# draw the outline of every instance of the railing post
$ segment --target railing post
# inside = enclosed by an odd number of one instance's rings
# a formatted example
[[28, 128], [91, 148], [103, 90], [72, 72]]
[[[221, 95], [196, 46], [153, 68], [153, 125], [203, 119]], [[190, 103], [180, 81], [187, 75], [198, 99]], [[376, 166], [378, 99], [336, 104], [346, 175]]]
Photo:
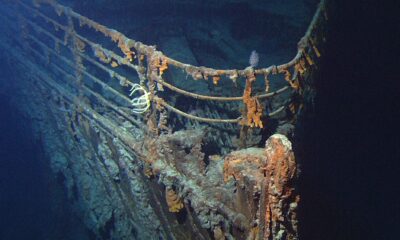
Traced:
[[297, 214], [297, 208], [300, 198], [295, 189], [295, 185], [297, 177], [297, 166], [291, 143], [284, 135], [278, 134], [274, 134], [266, 141], [265, 152], [265, 177], [262, 184], [262, 191], [259, 210], [260, 226], [259, 239], [272, 240], [289, 240], [298, 239]]

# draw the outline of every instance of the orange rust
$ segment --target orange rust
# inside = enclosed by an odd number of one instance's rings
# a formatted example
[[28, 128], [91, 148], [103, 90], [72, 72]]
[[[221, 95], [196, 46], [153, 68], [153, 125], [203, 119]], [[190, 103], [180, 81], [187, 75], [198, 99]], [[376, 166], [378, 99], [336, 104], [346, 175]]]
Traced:
[[108, 63], [107, 64], [111, 62], [111, 58], [107, 57], [105, 53], [101, 50], [102, 49], [97, 48], [96, 47], [94, 55], [99, 58], [100, 61], [104, 63]]
[[168, 68], [168, 60], [165, 58], [161, 58], [161, 65], [159, 67], [159, 72], [160, 76], [162, 76], [165, 70], [166, 71]]
[[293, 89], [297, 91], [298, 90], [300, 89], [300, 84], [298, 80], [298, 78], [297, 78], [293, 80], [288, 81], [290, 82], [289, 83]]
[[305, 55], [307, 61], [310, 66], [312, 66], [314, 63], [312, 59], [309, 55]]
[[220, 80], [221, 79], [220, 76], [214, 76], [212, 77], [213, 83], [214, 85], [218, 85], [218, 83]]
[[[131, 62], [133, 61], [135, 57], [135, 53], [132, 51], [130, 49], [125, 43], [124, 39], [123, 39], [121, 34], [117, 34], [115, 41], [118, 41], [118, 46], [120, 49], [124, 54], [127, 60], [128, 58], [129, 62]], [[113, 40], [114, 42], [114, 39]]]
[[225, 74], [227, 72], [224, 70], [217, 70], [217, 71], [216, 75], [220, 76]]
[[165, 194], [166, 196], [166, 201], [170, 212], [176, 213], [178, 212], [184, 207], [183, 202], [181, 199], [172, 188], [166, 188]]
[[83, 16], [82, 15], [79, 19], [79, 23], [81, 27], [85, 25], [89, 26], [90, 28], [94, 28], [95, 30], [100, 32], [104, 34], [106, 37], [110, 37], [113, 42], [117, 43], [120, 49], [124, 54], [126, 58], [127, 59], [131, 62], [135, 59], [135, 54], [126, 43], [126, 39], [124, 35], [122, 33], [109, 29], [104, 26], [97, 23], [92, 22], [87, 18]]
[[242, 163], [243, 161], [243, 159], [225, 159], [224, 164], [224, 171], [223, 169], [224, 177], [224, 181], [225, 183], [229, 181], [232, 177], [235, 179], [240, 179], [240, 175], [236, 173], [236, 172], [233, 167]]
[[297, 172], [297, 168], [293, 152], [290, 146], [284, 143], [284, 137], [278, 137], [274, 135], [267, 140], [265, 153], [266, 157], [266, 170], [268, 182], [265, 191], [267, 194], [265, 202], [266, 204], [264, 216], [265, 221], [264, 232], [264, 239], [276, 238], [280, 231], [284, 230], [288, 236], [286, 239], [296, 239], [297, 233], [297, 222], [295, 209], [300, 198], [295, 192], [293, 181], [296, 177]]
[[[242, 214], [248, 219], [252, 218], [253, 214], [255, 214], [258, 203], [254, 202], [255, 198], [251, 197], [258, 193], [262, 186], [262, 182], [265, 176], [261, 168], [265, 163], [265, 159], [262, 148], [251, 148], [247, 149], [232, 152], [225, 156], [223, 164], [223, 179], [226, 184], [235, 184], [237, 191], [234, 195], [234, 200], [231, 199], [234, 209]], [[230, 201], [221, 193], [215, 196], [217, 199], [221, 199], [223, 201]], [[245, 228], [251, 231], [249, 225]], [[255, 231], [251, 234], [257, 233]], [[263, 214], [259, 215], [263, 217]]]
[[160, 77], [161, 76], [162, 76], [164, 72], [168, 69], [168, 61], [167, 59], [163, 57], [156, 56], [151, 60], [151, 64], [150, 68], [154, 71], [158, 71]]
[[315, 45], [312, 45], [314, 51], [317, 57], [321, 57], [321, 55], [318, 49]]
[[225, 183], [229, 181], [233, 178], [237, 181], [241, 181], [244, 175], [249, 175], [254, 176], [261, 179], [263, 175], [260, 169], [262, 165], [262, 160], [259, 156], [255, 155], [247, 154], [239, 152], [241, 151], [237, 151], [231, 153], [224, 158], [224, 166], [223, 170], [224, 180]]
[[302, 65], [301, 63], [300, 65], [300, 62], [296, 64], [295, 67], [295, 71], [296, 71], [302, 75], [303, 73], [304, 75], [305, 70]]
[[246, 118], [241, 121], [240, 120], [240, 124], [245, 125], [252, 127], [256, 127], [263, 128], [263, 123], [261, 119], [263, 112], [262, 106], [259, 102], [257, 98], [251, 96], [252, 90], [252, 83], [255, 79], [255, 77], [253, 73], [251, 77], [246, 79], [246, 85], [243, 96], [243, 101], [247, 109]]
[[117, 62], [113, 61], [111, 63], [111, 67], [115, 68], [119, 66]]
[[296, 78], [292, 80], [292, 76], [289, 70], [287, 69], [285, 69], [280, 72], [283, 73], [284, 73], [285, 79], [290, 85], [293, 89], [297, 91], [300, 87], [300, 85], [298, 79]]
[[139, 59], [139, 61], [142, 61], [140, 62], [144, 61], [145, 57], [145, 55], [144, 54], [140, 54]]
[[284, 73], [285, 79], [286, 81], [290, 81], [291, 79], [291, 74], [289, 70], [288, 69], [284, 69], [280, 72], [283, 73]]

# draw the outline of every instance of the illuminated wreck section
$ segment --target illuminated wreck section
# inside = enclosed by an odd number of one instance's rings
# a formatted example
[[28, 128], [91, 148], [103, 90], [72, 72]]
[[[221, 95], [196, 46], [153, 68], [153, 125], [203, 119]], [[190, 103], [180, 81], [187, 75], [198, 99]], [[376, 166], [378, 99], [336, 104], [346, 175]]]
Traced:
[[[98, 237], [105, 239], [298, 239], [296, 212], [300, 199], [295, 187], [298, 170], [291, 143], [286, 136], [313, 95], [312, 78], [319, 60], [324, 39], [323, 26], [327, 18], [324, 1], [321, 2], [304, 37], [299, 41], [297, 55], [288, 63], [271, 67], [222, 70], [189, 65], [170, 58], [155, 48], [128, 38], [123, 34], [91, 20], [51, 0], [33, 1], [17, 1], [5, 5], [9, 13], [3, 13], [1, 18], [8, 26], [9, 35], [16, 38], [1, 40], [1, 47], [7, 51], [16, 71], [25, 74], [15, 83], [18, 87], [19, 107], [34, 119], [38, 137], [42, 138], [54, 172], [63, 179], [71, 202], [81, 213], [87, 227]], [[214, 94], [212, 86], [236, 86], [241, 95], [229, 96], [230, 91]], [[269, 83], [273, 77], [278, 84]]]

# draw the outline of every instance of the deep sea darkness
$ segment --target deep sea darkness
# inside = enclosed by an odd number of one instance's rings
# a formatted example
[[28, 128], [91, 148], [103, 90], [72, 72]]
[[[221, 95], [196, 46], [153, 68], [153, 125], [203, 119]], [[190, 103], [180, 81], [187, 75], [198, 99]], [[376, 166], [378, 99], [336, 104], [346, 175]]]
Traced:
[[[301, 240], [348, 240], [363, 239], [390, 240], [400, 239], [398, 235], [400, 204], [397, 194], [400, 188], [399, 179], [400, 144], [395, 132], [398, 124], [400, 88], [390, 84], [390, 80], [399, 79], [396, 59], [400, 55], [395, 51], [397, 42], [387, 37], [398, 27], [398, 21], [390, 18], [389, 10], [380, 2], [357, 4], [353, 1], [337, 1], [335, 15], [330, 17], [327, 51], [316, 80], [317, 94], [315, 114], [303, 125], [305, 134], [301, 149], [302, 167], [300, 186], [301, 201], [299, 214]], [[49, 168], [39, 142], [35, 142], [30, 134], [29, 120], [21, 119], [5, 96], [0, 93], [0, 239], [80, 239], [73, 234], [84, 236], [81, 224], [68, 209], [63, 191], [50, 179]], [[4, 68], [0, 67], [0, 71], [5, 72]]]
[[[66, 201], [66, 197], [62, 185], [54, 180], [52, 176], [49, 164], [43, 153], [40, 142], [34, 141], [28, 119], [23, 118], [13, 107], [6, 96], [0, 92], [0, 212], [0, 240], [86, 240], [88, 235], [83, 225], [79, 220], [72, 212]], [[0, 81], [8, 81], [13, 78], [7, 78], [8, 69], [3, 66], [0, 70], [2, 72]]]
[[304, 160], [302, 164], [301, 185], [300, 191], [302, 197], [300, 217], [300, 227], [302, 239], [347, 239], [351, 240], [358, 239], [392, 240], [399, 239], [398, 229], [400, 221], [400, 204], [398, 194], [400, 187], [399, 181], [400, 141], [396, 132], [399, 122], [399, 84], [391, 84], [393, 80], [399, 80], [398, 69], [399, 52], [395, 49], [399, 42], [394, 39], [393, 31], [399, 27], [398, 22], [391, 16], [390, 3], [347, 1], [336, 1], [335, 16], [330, 17], [327, 51], [322, 63], [319, 75], [316, 79], [317, 88], [316, 113], [305, 127]]
[[50, 208], [48, 208], [50, 202], [46, 176], [43, 175], [46, 168], [40, 158], [40, 145], [34, 143], [28, 131], [21, 125], [21, 121], [4, 96], [1, 96], [0, 114], [1, 118], [0, 127], [0, 142], [1, 146], [0, 151], [0, 189], [1, 193], [0, 204], [0, 210], [1, 214], [0, 223], [0, 239], [43, 239], [45, 226], [50, 224]]

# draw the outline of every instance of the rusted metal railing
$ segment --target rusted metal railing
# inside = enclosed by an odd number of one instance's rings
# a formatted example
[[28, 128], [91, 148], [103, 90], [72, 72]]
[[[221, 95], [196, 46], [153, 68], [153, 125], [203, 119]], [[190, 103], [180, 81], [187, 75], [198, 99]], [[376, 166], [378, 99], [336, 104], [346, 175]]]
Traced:
[[[79, 136], [87, 143], [91, 144], [91, 137], [81, 133], [85, 132], [82, 119], [91, 123], [87, 128], [94, 129], [121, 143], [125, 151], [132, 155], [136, 165], [142, 167], [144, 173], [134, 173], [142, 177], [154, 174], [170, 191], [174, 185], [180, 198], [187, 200], [185, 207], [191, 205], [196, 213], [205, 209], [216, 214], [222, 215], [224, 220], [242, 231], [251, 231], [253, 218], [245, 216], [231, 204], [226, 204], [220, 199], [220, 195], [203, 195], [204, 183], [208, 181], [204, 164], [205, 156], [201, 149], [202, 141], [192, 148], [189, 154], [197, 165], [186, 172], [181, 170], [186, 166], [178, 168], [177, 161], [186, 162], [181, 155], [180, 159], [173, 149], [186, 154], [186, 149], [172, 148], [167, 144], [176, 140], [171, 128], [166, 121], [167, 111], [175, 113], [175, 120], [179, 117], [191, 121], [221, 124], [222, 133], [230, 126], [241, 124], [243, 128], [255, 127], [264, 128], [263, 122], [265, 118], [272, 118], [286, 111], [292, 111], [294, 116], [300, 110], [292, 107], [293, 103], [303, 96], [309, 87], [306, 81], [315, 67], [317, 59], [322, 55], [318, 45], [324, 41], [320, 26], [327, 18], [325, 8], [325, 0], [322, 0], [305, 35], [299, 42], [296, 56], [288, 63], [255, 69], [251, 67], [243, 69], [216, 69], [182, 63], [167, 56], [155, 48], [128, 38], [121, 33], [95, 22], [52, 0], [35, 0], [32, 4], [27, 1], [18, 0], [8, 6], [17, 10], [2, 13], [0, 17], [9, 27], [7, 33], [9, 41], [0, 41], [0, 46], [8, 51], [21, 65], [31, 80], [28, 84], [35, 91], [42, 89], [42, 99], [51, 99], [51, 106], [59, 109], [68, 125], [77, 126], [68, 129], [73, 137]], [[234, 81], [243, 81], [244, 87], [242, 96], [214, 96], [187, 91], [168, 80], [165, 72], [174, 68], [179, 69], [189, 76], [185, 81], [210, 81], [214, 84], [223, 84], [222, 78]], [[235, 118], [221, 111], [209, 111], [203, 116], [180, 110], [178, 106], [174, 106], [161, 90], [164, 86], [173, 94], [200, 101], [206, 101], [217, 108], [225, 104], [242, 102], [246, 109]], [[284, 86], [270, 91], [269, 78], [274, 74], [283, 76]], [[269, 112], [265, 114], [265, 101], [271, 101], [277, 96], [285, 98]], [[264, 91], [255, 95], [253, 87], [257, 80], [257, 76], [264, 76]], [[213, 139], [218, 147], [229, 145], [232, 135], [222, 135], [225, 139]], [[94, 33], [105, 35], [103, 40], [92, 40], [90, 34], [81, 31], [90, 29]], [[264, 206], [272, 206], [275, 195], [267, 196], [264, 191], [263, 201], [270, 201]], [[270, 226], [268, 214], [260, 223], [260, 227]], [[260, 207], [258, 219], [262, 218], [262, 214], [272, 212]], [[122, 56], [112, 50], [112, 46], [121, 50]], [[112, 41], [111, 46], [105, 47], [107, 39]], [[219, 222], [209, 226], [210, 229], [218, 227]], [[126, 122], [131, 123], [135, 127], [124, 127]], [[14, 32], [16, 28], [20, 29], [20, 36]], [[183, 132], [183, 136], [190, 136], [189, 132]], [[265, 185], [264, 189], [275, 188]], [[53, 9], [54, 13], [49, 15], [49, 10]], [[93, 148], [98, 148], [95, 141]], [[160, 134], [161, 130], [168, 134]]]
[[[123, 65], [134, 71], [139, 76], [139, 82], [149, 93], [149, 99], [153, 104], [149, 111], [157, 111], [157, 109], [165, 108], [186, 118], [202, 122], [217, 123], [239, 123], [243, 125], [262, 127], [261, 118], [271, 117], [284, 110], [289, 104], [281, 106], [266, 115], [259, 101], [273, 97], [291, 89], [295, 92], [302, 94], [302, 80], [307, 72], [314, 64], [315, 59], [321, 54], [316, 45], [321, 41], [315, 26], [321, 23], [326, 15], [324, 9], [325, 1], [321, 2], [308, 29], [298, 45], [298, 51], [295, 57], [287, 63], [276, 66], [275, 65], [264, 68], [254, 69], [250, 67], [245, 69], [217, 69], [195, 66], [183, 63], [168, 57], [154, 47], [128, 38], [123, 34], [115, 30], [111, 29], [75, 12], [69, 8], [52, 1], [36, 1], [31, 5], [22, 1], [18, 1], [18, 5], [33, 16], [29, 19], [25, 16], [19, 15], [20, 21], [27, 25], [39, 35], [43, 35], [51, 39], [55, 45], [53, 50], [40, 38], [28, 34], [24, 37], [38, 44], [45, 51], [60, 59], [72, 67], [78, 68], [81, 74], [88, 77], [108, 91], [127, 102], [131, 100], [123, 91], [116, 90], [103, 81], [86, 70], [82, 64], [82, 59], [104, 71], [111, 77], [119, 81], [120, 85], [124, 87], [131, 87], [135, 84], [130, 76], [125, 76], [112, 69]], [[233, 119], [227, 119], [200, 117], [180, 110], [170, 104], [158, 94], [156, 87], [157, 83], [176, 93], [198, 100], [217, 101], [243, 101], [246, 111], [243, 115]], [[223, 76], [235, 82], [239, 79], [246, 79], [246, 90], [242, 96], [231, 97], [203, 95], [187, 91], [167, 82], [163, 76], [164, 72], [173, 67], [180, 69], [195, 80], [211, 80], [217, 85]], [[77, 33], [76, 25], [80, 28], [87, 27], [101, 33], [115, 42], [123, 54], [123, 57]], [[285, 79], [289, 84], [279, 89], [269, 92], [269, 79], [270, 74], [283, 74]], [[265, 80], [265, 88], [268, 92], [257, 94], [253, 94], [251, 86], [257, 75], [263, 75]], [[51, 6], [60, 18], [65, 16], [67, 24], [63, 24], [57, 19], [52, 18], [40, 11], [42, 5]], [[63, 31], [64, 40], [33, 21], [36, 18], [40, 18], [54, 27], [54, 31]], [[77, 67], [77, 62], [70, 60], [58, 53], [59, 45], [64, 45], [75, 55], [74, 59], [81, 59]], [[96, 57], [90, 56], [85, 52], [89, 46]], [[74, 24], [75, 20], [79, 24]]]

